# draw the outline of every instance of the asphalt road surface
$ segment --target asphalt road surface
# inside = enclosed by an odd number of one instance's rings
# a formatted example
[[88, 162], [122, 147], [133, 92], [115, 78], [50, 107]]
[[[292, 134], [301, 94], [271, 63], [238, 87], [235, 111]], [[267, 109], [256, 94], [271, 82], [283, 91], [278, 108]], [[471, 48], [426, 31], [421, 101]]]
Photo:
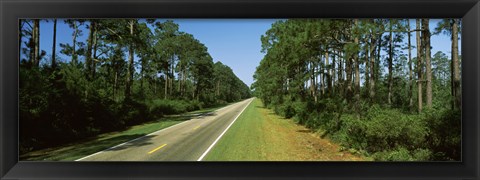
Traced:
[[230, 126], [249, 104], [254, 99], [252, 98], [225, 107], [217, 110], [211, 113], [205, 114], [186, 121], [130, 141], [118, 145], [110, 148], [79, 159], [76, 161], [200, 161], [209, 151], [227, 130]]

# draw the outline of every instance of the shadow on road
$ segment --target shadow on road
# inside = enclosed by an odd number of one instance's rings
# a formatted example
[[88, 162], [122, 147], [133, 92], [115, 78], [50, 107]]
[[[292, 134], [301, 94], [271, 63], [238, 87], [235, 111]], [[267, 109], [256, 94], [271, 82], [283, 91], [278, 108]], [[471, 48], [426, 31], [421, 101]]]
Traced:
[[75, 149], [77, 149], [77, 153], [72, 156], [86, 156], [111, 147], [128, 141], [139, 137], [145, 136], [147, 134], [134, 134], [132, 135], [123, 135], [93, 142], [84, 144], [80, 147], [76, 147]]
[[140, 138], [133, 141], [129, 142], [126, 140], [128, 143], [125, 144], [117, 147], [105, 150], [106, 151], [116, 151], [130, 148], [131, 147], [136, 147], [143, 146], [151, 144], [150, 141], [156, 135], [149, 135], [147, 136], [138, 136], [142, 138]]
[[[106, 149], [111, 147], [128, 141], [140, 137], [147, 135], [145, 134], [133, 134], [131, 135], [123, 135], [110, 138], [93, 141], [88, 142], [77, 146], [73, 146], [66, 148], [61, 149], [53, 153], [47, 149], [42, 151], [38, 151], [37, 153], [29, 153], [24, 156], [20, 157], [20, 160], [26, 160], [24, 159], [33, 160], [56, 160], [56, 158], [60, 158], [60, 159], [68, 157], [83, 157]], [[66, 154], [65, 157], [58, 157], [58, 153]], [[72, 153], [65, 153], [70, 152]], [[52, 158], [55, 157], [55, 159]]]
[[175, 118], [171, 120], [178, 121], [183, 121], [190, 120], [196, 118], [198, 118], [203, 119], [201, 118], [209, 116], [213, 116], [218, 115], [214, 112], [204, 112], [206, 113], [189, 114], [173, 115], [165, 116], [168, 117]]
[[[31, 161], [44, 161], [69, 160], [73, 160], [90, 155], [97, 152], [102, 151], [116, 151], [128, 148], [134, 146], [142, 146], [150, 144], [149, 140], [153, 137], [151, 136], [146, 136], [146, 133], [138, 133], [140, 134], [121, 135], [103, 139], [95, 139], [99, 136], [92, 137], [66, 145], [62, 147], [54, 147], [46, 149], [40, 150], [30, 153], [20, 155], [19, 159], [22, 161], [26, 160]], [[210, 111], [206, 111], [193, 114], [189, 113], [178, 115], [167, 115], [157, 121], [169, 120], [170, 121], [186, 121], [197, 118], [202, 119], [209, 116], [216, 116], [217, 114], [214, 109]], [[122, 143], [124, 143], [140, 137], [142, 137], [141, 139], [130, 142], [123, 145], [115, 148], [110, 148]], [[123, 129], [122, 131], [125, 131], [134, 126]], [[144, 124], [151, 123], [155, 123], [153, 122], [147, 122]]]

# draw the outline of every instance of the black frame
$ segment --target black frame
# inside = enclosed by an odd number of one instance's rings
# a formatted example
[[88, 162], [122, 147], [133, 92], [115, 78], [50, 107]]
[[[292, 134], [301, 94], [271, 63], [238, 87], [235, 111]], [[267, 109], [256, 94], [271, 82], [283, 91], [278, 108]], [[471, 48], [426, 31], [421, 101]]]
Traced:
[[[141, 1], [129, 0], [37, 0], [0, 0], [0, 43], [0, 74], [0, 179], [157, 179], [338, 179], [480, 179], [479, 166], [480, 145], [479, 140], [480, 94], [480, 4], [479, 0], [297, 0], [145, 0]], [[128, 17], [145, 18], [300, 18], [380, 18], [462, 18], [462, 87], [462, 121], [462, 162], [290, 162], [98, 162], [18, 162], [18, 51], [18, 18], [60, 18], [124, 18]]]

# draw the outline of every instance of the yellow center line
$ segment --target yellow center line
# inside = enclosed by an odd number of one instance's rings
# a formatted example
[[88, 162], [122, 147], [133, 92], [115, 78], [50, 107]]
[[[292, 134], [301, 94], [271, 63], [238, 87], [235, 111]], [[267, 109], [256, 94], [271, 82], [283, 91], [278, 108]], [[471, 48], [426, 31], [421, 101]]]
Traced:
[[197, 126], [194, 128], [192, 129], [194, 130], [198, 129], [200, 126], [201, 125]]
[[162, 148], [168, 144], [164, 144], [156, 148], [149, 152], [147, 153], [150, 154]]

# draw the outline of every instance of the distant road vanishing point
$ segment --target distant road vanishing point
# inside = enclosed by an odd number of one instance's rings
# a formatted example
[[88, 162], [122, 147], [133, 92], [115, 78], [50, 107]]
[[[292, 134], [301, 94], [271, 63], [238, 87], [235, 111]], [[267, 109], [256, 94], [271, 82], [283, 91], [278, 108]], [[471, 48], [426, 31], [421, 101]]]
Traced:
[[212, 112], [158, 131], [124, 143], [79, 159], [75, 161], [201, 161], [214, 145], [235, 121], [243, 111], [255, 98], [252, 98], [230, 105]]

